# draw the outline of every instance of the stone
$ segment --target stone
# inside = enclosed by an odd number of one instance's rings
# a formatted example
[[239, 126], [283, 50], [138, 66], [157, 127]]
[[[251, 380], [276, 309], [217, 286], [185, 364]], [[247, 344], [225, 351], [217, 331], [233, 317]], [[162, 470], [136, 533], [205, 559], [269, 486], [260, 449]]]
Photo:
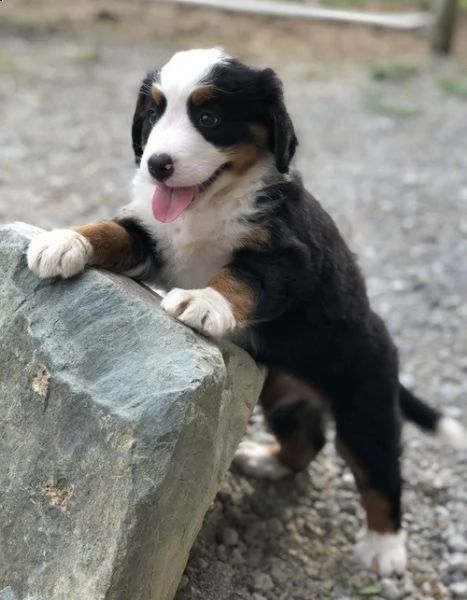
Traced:
[[382, 594], [386, 600], [398, 600], [403, 594], [396, 584], [390, 579], [385, 578], [381, 580], [381, 588]]
[[434, 594], [437, 599], [443, 598], [447, 596], [448, 595], [448, 591], [447, 589], [442, 582], [436, 582], [434, 586]]
[[271, 574], [273, 580], [280, 584], [284, 585], [285, 584], [287, 580], [287, 576], [279, 565], [275, 565], [272, 567]]
[[449, 556], [448, 560], [449, 566], [451, 570], [460, 571], [467, 574], [467, 554], [463, 553], [454, 553]]
[[219, 560], [225, 563], [228, 563], [228, 559], [229, 555], [227, 551], [227, 549], [225, 545], [222, 544], [217, 547], [217, 556]]
[[242, 436], [263, 381], [263, 374], [248, 355], [228, 342], [217, 344], [202, 338], [160, 310], [158, 295], [128, 279], [90, 268], [82, 276], [66, 281], [40, 280], [27, 269], [25, 256], [28, 240], [40, 230], [23, 224], [0, 226], [0, 412], [0, 599], [72, 600], [172, 600], [182, 575], [190, 549]]
[[267, 521], [266, 526], [266, 530], [265, 532], [269, 538], [276, 538], [282, 536], [285, 530], [284, 526], [281, 521], [277, 518], [272, 518]]
[[270, 590], [274, 588], [274, 584], [270, 576], [266, 573], [257, 573], [253, 579], [253, 585], [255, 590], [266, 591]]
[[461, 581], [463, 582], [458, 582], [454, 583], [449, 586], [449, 590], [455, 599], [456, 598], [467, 598], [467, 581]]
[[416, 588], [411, 578], [410, 579], [410, 574], [406, 574], [405, 579], [403, 585], [403, 596], [407, 597], [411, 597], [414, 593]]
[[232, 547], [238, 545], [239, 539], [238, 533], [233, 529], [228, 527], [225, 527], [222, 533], [222, 538], [223, 544], [227, 547]]
[[432, 590], [432, 586], [430, 582], [428, 581], [426, 581], [422, 583], [421, 587], [421, 591], [422, 591], [424, 595], [426, 595], [430, 594]]
[[457, 534], [452, 534], [449, 538], [447, 542], [449, 547], [451, 551], [456, 552], [467, 552], [467, 540], [464, 536]]
[[246, 557], [246, 562], [253, 568], [258, 567], [262, 561], [263, 559], [263, 554], [262, 550], [258, 548], [252, 547], [252, 548], [248, 550]]
[[231, 553], [230, 558], [230, 560], [231, 564], [236, 565], [244, 565], [245, 563], [246, 562], [241, 550], [238, 548], [234, 548]]
[[0, 591], [0, 600], [17, 600], [17, 597], [10, 586], [9, 586], [1, 590]]

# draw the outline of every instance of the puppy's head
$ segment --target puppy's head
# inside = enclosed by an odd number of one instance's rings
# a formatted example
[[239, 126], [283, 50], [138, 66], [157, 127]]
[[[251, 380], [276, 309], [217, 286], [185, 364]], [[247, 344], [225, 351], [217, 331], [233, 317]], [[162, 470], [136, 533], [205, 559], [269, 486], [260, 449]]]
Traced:
[[271, 69], [258, 70], [249, 67], [239, 61], [228, 56], [221, 49], [179, 51], [162, 69], [149, 73], [141, 86], [134, 115], [132, 132], [135, 157], [141, 169], [154, 184], [156, 191], [153, 200], [153, 210], [156, 217], [168, 221], [174, 220], [188, 207], [195, 198], [207, 190], [214, 182], [242, 176], [257, 164], [269, 160], [281, 174], [287, 172], [297, 144], [292, 122], [285, 108], [281, 82]]

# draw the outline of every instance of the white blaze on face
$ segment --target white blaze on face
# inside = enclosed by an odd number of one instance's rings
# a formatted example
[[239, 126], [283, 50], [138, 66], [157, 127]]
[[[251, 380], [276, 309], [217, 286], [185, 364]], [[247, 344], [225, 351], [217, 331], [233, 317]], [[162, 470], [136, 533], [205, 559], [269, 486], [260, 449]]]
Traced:
[[207, 141], [194, 126], [188, 114], [188, 101], [190, 96], [213, 67], [223, 61], [226, 57], [222, 50], [216, 48], [207, 50], [201, 49], [179, 52], [160, 71], [160, 82], [155, 84], [165, 96], [166, 106], [161, 118], [155, 124], [149, 136], [141, 161], [141, 168], [150, 176], [147, 170], [147, 161], [152, 154], [168, 154], [174, 162], [174, 173], [166, 183], [170, 187], [196, 186], [207, 180], [225, 161], [225, 155], [213, 145]]

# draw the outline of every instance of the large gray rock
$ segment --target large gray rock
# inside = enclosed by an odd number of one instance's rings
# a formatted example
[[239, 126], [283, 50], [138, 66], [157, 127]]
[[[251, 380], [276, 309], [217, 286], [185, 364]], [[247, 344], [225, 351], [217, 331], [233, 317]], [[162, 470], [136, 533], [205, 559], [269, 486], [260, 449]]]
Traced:
[[37, 230], [26, 225], [0, 226], [0, 597], [10, 600], [168, 600], [173, 598], [191, 546], [242, 435], [262, 382], [262, 375], [248, 355], [231, 345], [214, 345], [168, 317], [158, 306], [158, 297], [130, 280], [92, 269], [72, 281], [42, 281], [27, 269], [24, 253], [29, 239]]

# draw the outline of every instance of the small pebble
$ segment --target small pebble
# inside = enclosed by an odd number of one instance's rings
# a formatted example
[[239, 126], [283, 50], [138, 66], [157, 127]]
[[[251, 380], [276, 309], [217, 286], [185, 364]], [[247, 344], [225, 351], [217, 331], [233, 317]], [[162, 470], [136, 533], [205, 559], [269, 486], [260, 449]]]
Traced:
[[390, 600], [397, 600], [402, 597], [402, 592], [394, 582], [390, 579], [381, 579], [381, 587], [382, 593], [385, 599]]
[[251, 548], [247, 553], [246, 557], [246, 561], [250, 567], [254, 568], [259, 566], [262, 561], [263, 557], [263, 555], [262, 551], [258, 548]]
[[204, 570], [208, 568], [209, 564], [206, 560], [202, 558], [198, 558], [197, 561], [197, 565], [199, 569]]
[[227, 548], [223, 545], [219, 545], [217, 548], [217, 555], [219, 559], [223, 562], [227, 563], [228, 561], [228, 553]]
[[281, 584], [285, 584], [287, 580], [287, 576], [283, 571], [278, 565], [276, 565], [272, 568], [271, 572], [271, 576], [277, 583]]
[[426, 581], [422, 583], [421, 587], [421, 591], [425, 594], [430, 594], [432, 591], [432, 587], [430, 582]]
[[238, 545], [239, 540], [239, 536], [237, 532], [233, 529], [228, 527], [223, 530], [222, 534], [222, 538], [223, 544], [227, 547], [232, 547]]
[[279, 537], [283, 534], [285, 529], [284, 526], [280, 520], [276, 518], [272, 518], [274, 519], [270, 519], [267, 523], [267, 529], [271, 537]]
[[461, 553], [454, 553], [449, 556], [448, 560], [450, 568], [457, 571], [467, 572], [467, 554]]
[[274, 588], [274, 584], [271, 578], [268, 574], [264, 573], [259, 573], [253, 576], [253, 585], [256, 590], [266, 591]]
[[451, 551], [456, 552], [467, 552], [467, 541], [464, 536], [459, 535], [455, 534], [450, 536], [447, 542], [449, 547]]
[[231, 564], [236, 565], [242, 565], [246, 562], [244, 557], [243, 554], [239, 548], [234, 548], [231, 553], [230, 558], [230, 560]]
[[437, 582], [434, 587], [434, 594], [436, 598], [443, 598], [447, 596], [448, 595], [448, 591], [446, 587], [440, 582]]
[[467, 598], [467, 581], [461, 581], [463, 582], [458, 582], [454, 583], [449, 586], [449, 590], [453, 595], [456, 598], [463, 598], [463, 599]]

